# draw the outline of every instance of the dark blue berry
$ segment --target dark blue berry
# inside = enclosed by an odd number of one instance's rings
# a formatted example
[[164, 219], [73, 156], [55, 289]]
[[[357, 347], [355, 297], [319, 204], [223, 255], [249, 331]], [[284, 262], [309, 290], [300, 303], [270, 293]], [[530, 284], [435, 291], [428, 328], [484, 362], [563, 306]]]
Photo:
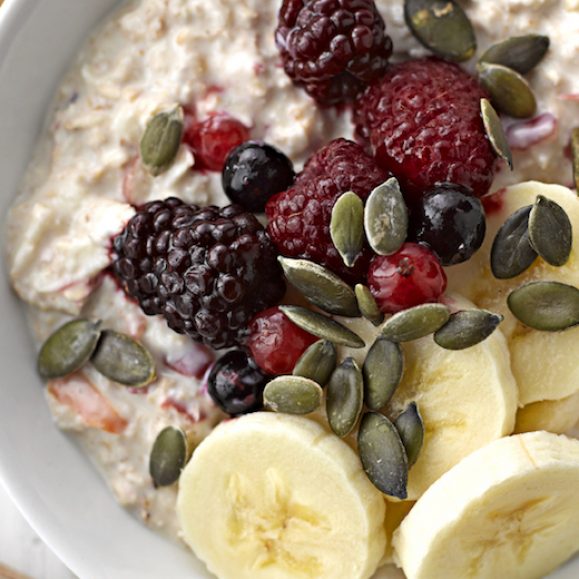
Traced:
[[233, 350], [222, 356], [213, 367], [208, 380], [208, 392], [213, 400], [223, 411], [232, 416], [258, 411], [263, 408], [263, 391], [270, 378], [260, 370], [253, 359], [246, 352], [239, 350]]
[[264, 211], [267, 201], [274, 195], [290, 188], [295, 180], [295, 175], [292, 163], [283, 153], [274, 147], [265, 143], [249, 141], [241, 145], [232, 151], [228, 157], [223, 171], [222, 180], [224, 190], [229, 199], [252, 212], [259, 213]]

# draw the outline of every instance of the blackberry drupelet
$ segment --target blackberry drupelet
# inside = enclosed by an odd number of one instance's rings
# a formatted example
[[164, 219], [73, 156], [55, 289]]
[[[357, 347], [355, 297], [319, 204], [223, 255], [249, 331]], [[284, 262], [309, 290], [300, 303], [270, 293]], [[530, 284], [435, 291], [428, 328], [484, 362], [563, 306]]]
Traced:
[[115, 258], [112, 268], [126, 293], [137, 300], [146, 315], [163, 315], [172, 329], [216, 349], [228, 347], [242, 343], [247, 334], [250, 321], [256, 313], [279, 303], [285, 292], [285, 284], [282, 271], [276, 259], [276, 252], [267, 234], [254, 215], [235, 205], [219, 208], [212, 206], [202, 208], [187, 204], [176, 198], [169, 198], [163, 201], [155, 201], [142, 206], [120, 234], [114, 240]]

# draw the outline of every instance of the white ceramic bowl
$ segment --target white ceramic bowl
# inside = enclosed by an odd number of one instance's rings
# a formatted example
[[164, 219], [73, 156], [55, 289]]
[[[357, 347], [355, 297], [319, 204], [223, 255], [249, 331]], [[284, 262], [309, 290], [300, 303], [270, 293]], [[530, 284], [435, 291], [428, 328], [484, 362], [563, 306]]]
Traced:
[[[72, 440], [53, 426], [35, 370], [34, 348], [26, 330], [21, 307], [10, 291], [3, 263], [0, 291], [0, 361], [1, 365], [0, 394], [0, 478], [29, 522], [48, 544], [81, 579], [155, 579], [167, 577], [174, 579], [208, 577], [203, 567], [190, 553], [148, 530], [117, 505], [102, 480]], [[103, 16], [117, 4], [117, 0], [7, 0], [0, 10], [0, 213], [3, 217], [18, 187], [46, 113], [47, 107], [59, 81], [87, 34]], [[579, 577], [579, 559], [553, 575], [558, 579], [572, 579]]]

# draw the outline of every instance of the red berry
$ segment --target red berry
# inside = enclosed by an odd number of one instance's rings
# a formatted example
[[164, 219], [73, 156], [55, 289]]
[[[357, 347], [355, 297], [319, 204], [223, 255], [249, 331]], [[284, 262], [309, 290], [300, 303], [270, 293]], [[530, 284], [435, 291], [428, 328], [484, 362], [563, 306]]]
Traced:
[[297, 86], [302, 86], [310, 96], [323, 105], [333, 105], [352, 100], [368, 83], [380, 78], [386, 69], [392, 50], [392, 41], [386, 33], [386, 26], [373, 0], [284, 0], [279, 15], [279, 23], [276, 33], [276, 40], [286, 72]]
[[434, 58], [404, 62], [391, 66], [381, 80], [368, 88], [355, 104], [354, 117], [357, 135], [363, 140], [370, 143], [379, 164], [398, 178], [410, 204], [415, 204], [425, 192], [439, 182], [450, 182], [469, 187], [478, 196], [485, 194], [492, 184], [497, 158], [486, 135], [480, 112], [480, 99], [488, 96], [476, 79], [461, 69], [458, 65]]
[[262, 370], [272, 375], [291, 374], [299, 358], [309, 346], [318, 340], [318, 339], [297, 326], [284, 315], [279, 308], [275, 307], [264, 311], [257, 315], [250, 324], [250, 334], [247, 344], [255, 361]]
[[184, 139], [186, 143], [192, 150], [195, 156], [195, 170], [222, 171], [228, 155], [232, 150], [250, 138], [250, 130], [238, 120], [224, 113], [216, 113], [201, 121], [190, 119], [187, 124]]
[[281, 254], [290, 257], [309, 259], [328, 268], [350, 282], [360, 281], [364, 279], [371, 256], [369, 249], [358, 259], [353, 268], [346, 267], [332, 242], [329, 231], [332, 209], [338, 197], [345, 192], [352, 191], [365, 200], [373, 189], [384, 182], [388, 174], [378, 167], [370, 156], [366, 154], [360, 146], [344, 139], [336, 139], [316, 153], [306, 164], [303, 171], [299, 174], [293, 187], [271, 198], [266, 207], [266, 213], [269, 219], [268, 232], [272, 240]]
[[385, 313], [393, 314], [408, 308], [427, 303], [436, 302], [445, 291], [447, 283], [446, 275], [437, 257], [427, 248], [417, 244], [407, 243], [396, 253], [389, 256], [377, 256], [372, 260], [368, 274], [368, 285], [381, 310]]

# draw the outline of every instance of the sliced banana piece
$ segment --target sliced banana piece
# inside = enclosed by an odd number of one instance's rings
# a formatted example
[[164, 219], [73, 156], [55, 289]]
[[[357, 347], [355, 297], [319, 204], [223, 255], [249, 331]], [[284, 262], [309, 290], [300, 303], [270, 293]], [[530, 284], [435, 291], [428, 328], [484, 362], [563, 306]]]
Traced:
[[355, 453], [351, 448], [318, 424], [306, 418], [266, 413], [255, 413], [222, 424], [198, 447], [180, 479], [177, 511], [185, 540], [212, 573], [223, 579], [286, 579], [301, 577], [308, 579], [331, 579], [338, 577], [366, 579], [374, 573], [384, 553], [386, 542], [384, 527], [385, 503], [382, 495], [368, 480]]
[[[485, 341], [471, 348], [460, 351], [449, 351], [438, 346], [431, 336], [416, 341], [403, 344], [405, 369], [401, 384], [385, 410], [391, 418], [395, 418], [412, 402], [417, 402], [425, 427], [424, 443], [416, 464], [410, 469], [408, 485], [408, 500], [416, 500], [441, 476], [471, 452], [513, 431], [518, 402], [517, 386], [511, 371], [508, 349], [504, 336], [498, 330]], [[371, 346], [381, 329], [362, 319], [348, 321], [343, 320]], [[447, 298], [453, 309], [472, 309], [474, 304], [455, 294]], [[338, 348], [339, 360], [343, 356], [354, 356], [359, 364], [363, 362], [366, 350]]]
[[[559, 333], [548, 333], [532, 330], [519, 323], [509, 311], [506, 300], [512, 290], [530, 281], [547, 280], [560, 282], [579, 287], [579, 198], [576, 193], [565, 187], [532, 181], [504, 189], [487, 198], [486, 206], [493, 209], [487, 212], [487, 235], [482, 249], [467, 263], [447, 269], [450, 291], [458, 291], [480, 307], [504, 315], [505, 319], [501, 326], [509, 344], [513, 373], [519, 385], [521, 406], [544, 400], [558, 400], [566, 398], [579, 391], [579, 327]], [[533, 204], [538, 195], [542, 195], [558, 203], [567, 212], [573, 227], [573, 248], [568, 262], [563, 267], [552, 267], [539, 257], [527, 272], [511, 280], [498, 280], [493, 277], [490, 268], [490, 250], [497, 231], [507, 218], [519, 208]]]
[[575, 394], [560, 400], [536, 402], [519, 409], [516, 421], [515, 432], [519, 433], [537, 431], [543, 430], [559, 434], [565, 434], [570, 432], [579, 422], [579, 392]]
[[404, 569], [407, 579], [461, 579], [469, 577], [475, 579], [533, 579], [543, 577], [579, 551], [579, 502], [576, 495], [579, 482], [579, 441], [544, 432], [517, 435], [496, 441], [470, 455], [440, 479], [424, 494], [401, 524], [393, 539], [396, 563]]

